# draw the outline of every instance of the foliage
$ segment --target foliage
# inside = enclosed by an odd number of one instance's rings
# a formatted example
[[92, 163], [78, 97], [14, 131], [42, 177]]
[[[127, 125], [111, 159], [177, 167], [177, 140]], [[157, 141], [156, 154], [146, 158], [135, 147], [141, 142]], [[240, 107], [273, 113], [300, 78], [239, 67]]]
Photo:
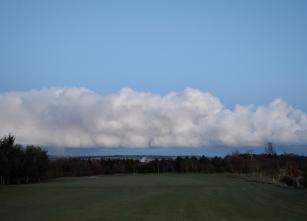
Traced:
[[[39, 182], [47, 178], [83, 176], [91, 176], [103, 174], [123, 174], [146, 173], [226, 173], [252, 174], [256, 176], [263, 176], [270, 177], [274, 180], [281, 176], [285, 176], [279, 180], [289, 186], [296, 185], [296, 177], [304, 177], [299, 182], [306, 187], [307, 177], [306, 171], [307, 165], [307, 157], [290, 154], [285, 154], [277, 155], [274, 150], [272, 144], [267, 146], [270, 148], [264, 154], [242, 153], [238, 151], [224, 157], [188, 156], [183, 156], [164, 158], [157, 156], [146, 162], [142, 162], [136, 158], [126, 159], [128, 158], [109, 158], [103, 157], [99, 158], [81, 157], [67, 157], [48, 159], [47, 152], [36, 146], [23, 146], [15, 144], [15, 136], [9, 135], [0, 139], [0, 184], [13, 184]], [[294, 180], [295, 184], [290, 181]]]
[[289, 176], [283, 176], [280, 178], [280, 182], [290, 187], [296, 187], [296, 183], [295, 179]]
[[224, 157], [215, 157], [211, 158], [204, 156], [198, 157], [194, 156], [190, 157], [186, 156], [179, 156], [175, 158], [155, 158], [150, 161], [145, 163], [135, 159], [118, 159], [102, 158], [98, 159], [86, 158], [61, 158], [50, 161], [49, 174], [54, 177], [73, 176], [108, 174], [141, 173], [226, 173], [236, 173], [251, 174], [272, 177], [279, 177], [284, 170], [286, 175], [292, 177], [296, 177], [300, 176], [305, 166], [307, 166], [307, 157], [285, 154], [279, 155], [257, 154], [245, 154], [235, 153]]
[[302, 177], [300, 180], [300, 185], [305, 188], [307, 188], [307, 167], [306, 167], [303, 172]]
[[9, 134], [0, 139], [0, 184], [14, 184], [27, 183], [38, 182], [46, 178], [49, 160], [46, 151], [43, 151], [40, 147], [32, 146], [28, 146], [24, 147], [20, 145], [15, 144], [15, 137]]

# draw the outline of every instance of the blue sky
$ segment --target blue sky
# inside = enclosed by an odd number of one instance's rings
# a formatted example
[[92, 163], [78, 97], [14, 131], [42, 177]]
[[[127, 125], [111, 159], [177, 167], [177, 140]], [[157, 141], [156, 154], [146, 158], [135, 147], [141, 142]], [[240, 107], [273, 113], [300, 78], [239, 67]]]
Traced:
[[228, 105], [241, 104], [259, 104], [266, 103], [277, 97], [281, 97], [294, 106], [307, 111], [306, 95], [307, 91], [307, 5], [306, 1], [220, 1], [56, 1], [2, 1], [0, 3], [0, 88], [1, 92], [15, 90], [25, 90], [53, 86], [82, 86], [103, 94], [114, 92], [124, 87], [130, 87], [136, 90], [164, 93], [170, 91], [179, 91], [187, 87], [191, 87], [211, 92]]
[[221, 100], [226, 107], [233, 108], [235, 104], [253, 104], [257, 105], [266, 104], [277, 98], [281, 98], [295, 108], [307, 111], [307, 43], [307, 2], [302, 0], [254, 0], [230, 1], [226, 0], [204, 1], [159, 1], [79, 1], [75, 0], [47, 1], [41, 0], [31, 1], [0, 0], [0, 93], [12, 91], [26, 91], [55, 86], [84, 87], [103, 95], [117, 92], [126, 86], [135, 90], [163, 94], [172, 91], [181, 91], [188, 87], [210, 92]]

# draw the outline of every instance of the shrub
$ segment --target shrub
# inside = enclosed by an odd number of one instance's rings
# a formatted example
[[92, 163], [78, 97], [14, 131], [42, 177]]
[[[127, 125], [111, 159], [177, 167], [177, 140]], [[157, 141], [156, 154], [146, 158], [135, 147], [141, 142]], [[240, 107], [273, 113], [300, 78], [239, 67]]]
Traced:
[[286, 185], [290, 187], [291, 185], [291, 187], [295, 187], [297, 186], [296, 184], [296, 180], [293, 178], [289, 176], [284, 176], [280, 178], [280, 181], [281, 183]]
[[302, 177], [299, 181], [301, 186], [305, 188], [307, 188], [307, 171], [306, 168], [302, 175]]

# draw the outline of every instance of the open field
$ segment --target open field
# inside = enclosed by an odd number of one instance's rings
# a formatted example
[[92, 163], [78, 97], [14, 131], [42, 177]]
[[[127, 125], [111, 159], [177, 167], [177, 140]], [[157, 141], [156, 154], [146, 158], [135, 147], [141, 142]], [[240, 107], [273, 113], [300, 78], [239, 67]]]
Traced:
[[307, 191], [281, 188], [272, 185], [253, 183], [223, 175], [191, 174], [164, 174], [162, 175], [138, 175], [89, 177], [75, 178], [61, 178], [47, 183], [9, 186], [0, 186], [0, 213], [1, 221], [14, 220], [44, 221], [51, 220], [145, 220], [239, 220], [292, 220], [307, 220]]

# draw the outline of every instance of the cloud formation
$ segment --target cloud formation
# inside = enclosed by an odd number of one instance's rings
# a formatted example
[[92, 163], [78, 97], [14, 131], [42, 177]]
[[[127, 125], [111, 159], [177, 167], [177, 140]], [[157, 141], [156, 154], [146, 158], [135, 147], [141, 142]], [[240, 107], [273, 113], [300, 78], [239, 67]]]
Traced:
[[2, 136], [10, 132], [17, 136], [17, 142], [24, 144], [37, 144], [47, 146], [70, 147], [190, 147], [221, 146], [263, 146], [269, 141], [281, 145], [307, 145], [307, 114], [290, 106], [281, 99], [276, 99], [264, 106], [256, 106], [252, 105], [246, 106], [238, 105], [232, 110], [224, 107], [218, 98], [208, 93], [195, 89], [189, 88], [179, 93], [172, 92], [164, 95], [140, 92], [125, 88], [114, 94], [103, 96], [84, 88], [63, 88], [53, 87], [47, 89], [5, 93], [0, 94], [0, 135]]

